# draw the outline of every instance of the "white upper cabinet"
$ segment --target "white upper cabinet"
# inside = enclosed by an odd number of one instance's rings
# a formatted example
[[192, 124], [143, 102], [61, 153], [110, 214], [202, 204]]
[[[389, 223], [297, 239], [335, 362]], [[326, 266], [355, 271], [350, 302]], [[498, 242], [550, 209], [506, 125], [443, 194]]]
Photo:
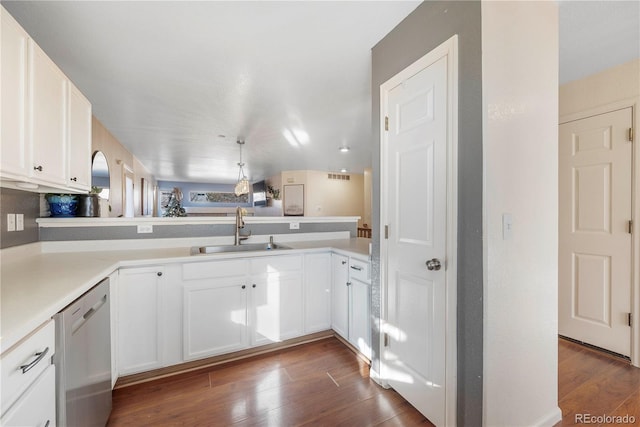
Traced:
[[89, 191], [91, 181], [90, 167], [91, 151], [91, 106], [89, 102], [38, 45], [28, 35], [4, 8], [0, 7], [1, 19], [2, 99], [0, 148], [2, 152], [0, 163], [0, 177], [8, 181], [18, 181], [39, 184], [42, 191], [60, 190]]
[[1, 29], [1, 62], [0, 85], [2, 93], [1, 100], [0, 131], [1, 154], [0, 159], [0, 169], [3, 177], [19, 179], [25, 179], [29, 176], [31, 165], [29, 147], [26, 141], [26, 109], [27, 55], [28, 35], [4, 8], [0, 7]]
[[92, 108], [90, 103], [86, 98], [73, 84], [69, 84], [69, 114], [68, 157], [69, 161], [68, 186], [80, 190], [90, 190], [91, 184], [91, 158], [92, 150], [91, 146], [92, 130], [91, 126], [92, 122]]
[[39, 47], [30, 39], [29, 44], [29, 83], [30, 93], [28, 131], [32, 154], [32, 180], [36, 183], [66, 185], [67, 181], [66, 170], [67, 149], [66, 120], [68, 81], [66, 77]]

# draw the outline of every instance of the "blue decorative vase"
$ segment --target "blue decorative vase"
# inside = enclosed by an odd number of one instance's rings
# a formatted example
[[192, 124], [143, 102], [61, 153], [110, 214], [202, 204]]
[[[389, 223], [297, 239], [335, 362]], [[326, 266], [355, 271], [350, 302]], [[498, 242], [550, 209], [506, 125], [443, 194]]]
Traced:
[[76, 195], [61, 195], [49, 194], [45, 196], [49, 204], [51, 215], [51, 217], [75, 217], [76, 215], [78, 203]]

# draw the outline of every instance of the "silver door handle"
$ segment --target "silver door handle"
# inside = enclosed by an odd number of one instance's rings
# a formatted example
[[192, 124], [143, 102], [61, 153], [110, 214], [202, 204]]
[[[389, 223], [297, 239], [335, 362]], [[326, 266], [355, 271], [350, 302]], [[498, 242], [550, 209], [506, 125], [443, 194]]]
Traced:
[[35, 366], [45, 357], [49, 350], [49, 347], [45, 347], [44, 351], [35, 353], [36, 359], [35, 359], [31, 362], [25, 365], [20, 366], [20, 370], [21, 369], [23, 374], [27, 373], [30, 370]]
[[441, 264], [440, 260], [434, 258], [425, 262], [428, 270], [433, 271], [437, 271], [441, 269]]

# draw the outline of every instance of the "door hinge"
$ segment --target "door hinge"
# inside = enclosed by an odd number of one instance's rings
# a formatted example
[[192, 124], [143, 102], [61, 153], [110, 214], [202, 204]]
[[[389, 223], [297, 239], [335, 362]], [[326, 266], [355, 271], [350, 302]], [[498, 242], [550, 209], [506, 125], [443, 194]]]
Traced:
[[633, 234], [633, 220], [629, 220], [628, 223], [628, 232], [629, 234]]
[[385, 239], [388, 239], [389, 237], [389, 226], [387, 225], [386, 224], [384, 230], [384, 235]]
[[385, 131], [388, 131], [389, 129], [389, 117], [387, 116], [385, 116]]
[[632, 313], [628, 313], [628, 326], [632, 327]]
[[389, 335], [386, 333], [384, 333], [384, 347], [388, 347], [389, 345]]
[[634, 133], [634, 129], [633, 128], [629, 128], [628, 131], [628, 141], [633, 142]]

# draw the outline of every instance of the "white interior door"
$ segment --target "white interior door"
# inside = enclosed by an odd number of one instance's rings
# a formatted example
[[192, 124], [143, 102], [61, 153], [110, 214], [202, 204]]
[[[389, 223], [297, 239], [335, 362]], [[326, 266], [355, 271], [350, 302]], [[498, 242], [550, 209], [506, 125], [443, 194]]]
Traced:
[[382, 352], [385, 376], [389, 384], [433, 423], [439, 426], [455, 422], [446, 418], [447, 378], [447, 325], [448, 289], [447, 270], [452, 264], [448, 262], [447, 253], [448, 153], [451, 130], [449, 112], [450, 105], [449, 58], [437, 49], [421, 60], [421, 67], [410, 72], [387, 91], [383, 99], [383, 106], [388, 116], [388, 128], [383, 139], [383, 195], [382, 218], [388, 229], [385, 270], [387, 295], [386, 300], [386, 320], [383, 329], [389, 338]]
[[631, 309], [631, 262], [632, 240], [628, 223], [632, 217], [631, 206], [632, 184], [632, 144], [627, 136], [632, 124], [632, 108], [627, 108], [559, 125], [559, 142], [559, 334], [630, 357], [631, 330], [627, 320]]

